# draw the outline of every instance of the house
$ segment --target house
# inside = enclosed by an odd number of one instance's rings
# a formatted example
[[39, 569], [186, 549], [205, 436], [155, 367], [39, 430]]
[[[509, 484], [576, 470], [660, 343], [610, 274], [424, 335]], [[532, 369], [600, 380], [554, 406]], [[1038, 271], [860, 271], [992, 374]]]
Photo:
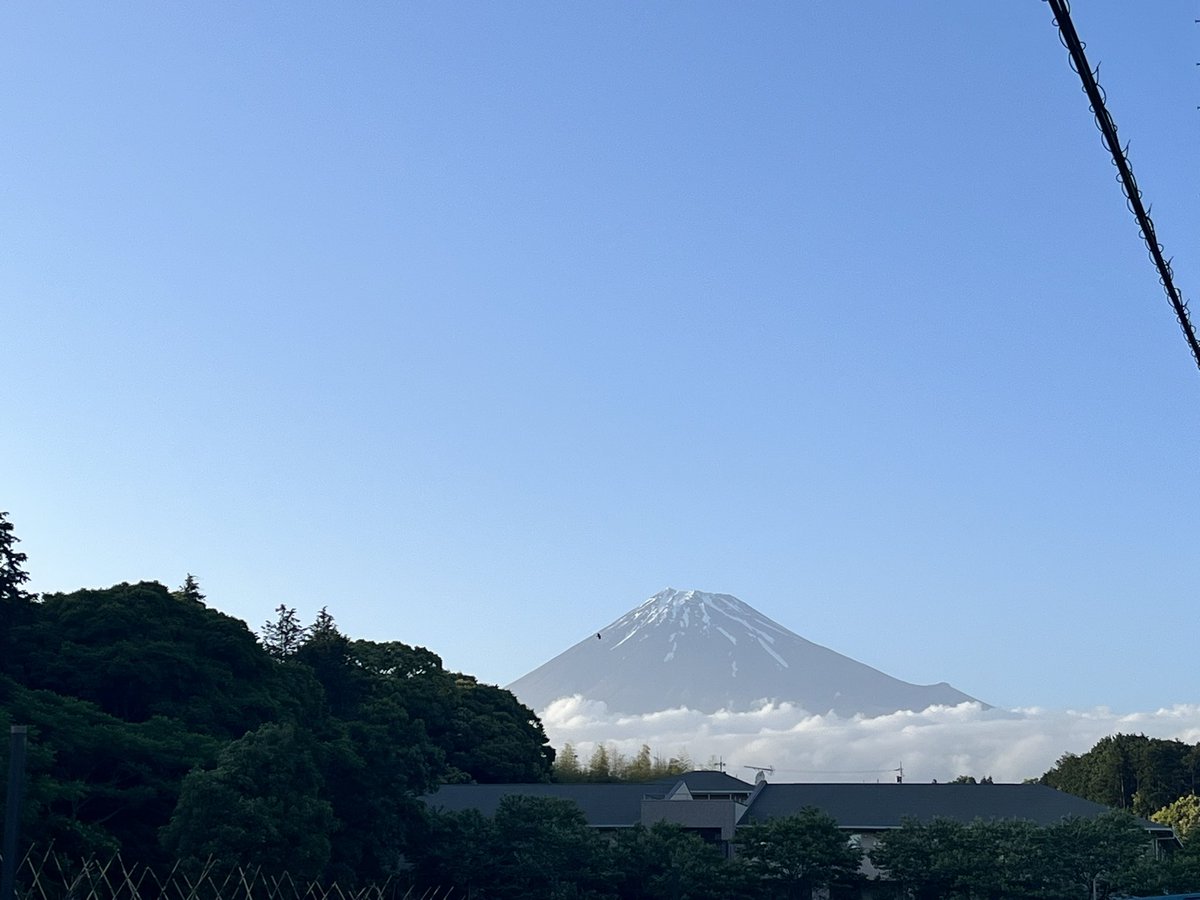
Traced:
[[[607, 831], [667, 821], [693, 831], [731, 855], [736, 828], [794, 814], [807, 807], [818, 808], [832, 817], [844, 832], [868, 853], [882, 834], [900, 827], [907, 820], [926, 822], [941, 818], [966, 823], [978, 820], [1022, 820], [1046, 827], [1072, 817], [1095, 817], [1111, 810], [1105, 806], [1038, 784], [784, 783], [748, 783], [720, 771], [695, 771], [649, 783], [590, 784], [446, 785], [422, 799], [432, 808], [447, 811], [473, 809], [488, 817], [494, 814], [502, 798], [511, 794], [556, 798], [576, 802], [591, 827]], [[1169, 826], [1139, 819], [1156, 846], [1177, 844], [1176, 836]], [[878, 874], [865, 856], [863, 874]]]

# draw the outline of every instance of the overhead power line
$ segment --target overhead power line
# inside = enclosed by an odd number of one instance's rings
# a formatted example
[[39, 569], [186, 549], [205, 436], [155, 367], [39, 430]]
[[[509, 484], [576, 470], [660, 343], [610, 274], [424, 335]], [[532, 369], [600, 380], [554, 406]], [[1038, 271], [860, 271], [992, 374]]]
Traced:
[[1162, 246], [1158, 242], [1153, 222], [1144, 204], [1127, 156], [1128, 144], [1123, 149], [1118, 139], [1116, 126], [1106, 107], [1106, 96], [1098, 81], [1098, 71], [1090, 66], [1084, 53], [1084, 47], [1072, 22], [1068, 0], [1047, 0], [1053, 12], [1062, 43], [1069, 52], [1072, 69], [1079, 75], [1106, 149], [1111, 153], [1128, 207], [1138, 223], [1140, 234], [1160, 275], [1160, 283], [1167, 295], [1196, 364], [1200, 368], [1200, 346], [1190, 318], [1187, 303], [1176, 286], [1170, 260], [1164, 256]]

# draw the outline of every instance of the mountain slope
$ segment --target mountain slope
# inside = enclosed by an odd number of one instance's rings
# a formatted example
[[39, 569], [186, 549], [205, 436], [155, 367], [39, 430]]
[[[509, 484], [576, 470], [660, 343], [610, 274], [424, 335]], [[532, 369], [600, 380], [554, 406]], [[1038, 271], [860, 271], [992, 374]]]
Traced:
[[701, 711], [745, 710], [764, 700], [791, 702], [813, 713], [876, 715], [974, 701], [948, 684], [920, 685], [909, 684], [798, 636], [731, 595], [665, 589], [607, 626], [507, 686], [525, 704], [539, 711], [557, 698], [579, 694], [587, 699], [604, 701], [612, 712], [644, 713], [682, 706]]

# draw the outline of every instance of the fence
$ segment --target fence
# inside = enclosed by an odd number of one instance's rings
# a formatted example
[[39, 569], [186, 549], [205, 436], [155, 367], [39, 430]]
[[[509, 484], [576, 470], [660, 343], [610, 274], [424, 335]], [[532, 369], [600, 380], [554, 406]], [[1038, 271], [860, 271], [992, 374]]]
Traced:
[[177, 864], [163, 874], [140, 864], [127, 864], [118, 854], [106, 860], [70, 861], [48, 851], [39, 856], [32, 851], [18, 864], [15, 894], [17, 900], [465, 900], [465, 895], [452, 888], [422, 888], [404, 885], [397, 881], [346, 890], [335, 884], [297, 881], [286, 875], [274, 876], [255, 869], [221, 866], [212, 861], [197, 869]]

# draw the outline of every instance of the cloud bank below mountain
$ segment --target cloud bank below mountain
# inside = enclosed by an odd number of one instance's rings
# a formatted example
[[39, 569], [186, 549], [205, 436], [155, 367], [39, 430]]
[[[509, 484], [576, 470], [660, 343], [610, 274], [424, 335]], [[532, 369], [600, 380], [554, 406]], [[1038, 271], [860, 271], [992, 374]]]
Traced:
[[791, 704], [768, 704], [747, 712], [700, 713], [683, 707], [640, 715], [612, 714], [604, 703], [575, 696], [550, 703], [540, 714], [553, 746], [571, 743], [584, 763], [599, 741], [630, 757], [645, 743], [664, 757], [685, 750], [697, 766], [715, 756], [724, 760], [731, 775], [750, 776], [744, 766], [774, 766], [773, 781], [892, 781], [901, 765], [907, 782], [947, 781], [963, 773], [1010, 783], [1041, 776], [1066, 752], [1084, 753], [1103, 737], [1116, 733], [1142, 733], [1154, 737], [1200, 743], [1200, 705], [1179, 705], [1150, 712], [1125, 714], [1099, 708], [1087, 710], [995, 709], [976, 703], [931, 707], [920, 712], [903, 711], [875, 717], [815, 715]]

